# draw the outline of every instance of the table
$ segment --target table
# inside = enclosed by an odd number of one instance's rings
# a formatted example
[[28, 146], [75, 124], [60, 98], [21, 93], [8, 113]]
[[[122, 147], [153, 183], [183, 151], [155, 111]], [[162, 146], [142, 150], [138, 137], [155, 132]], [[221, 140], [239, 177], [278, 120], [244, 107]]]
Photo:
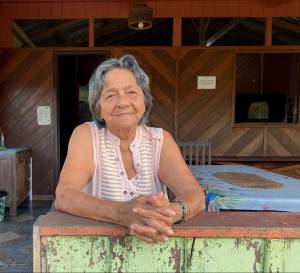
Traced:
[[120, 226], [91, 220], [62, 213], [54, 210], [43, 216], [40, 216], [34, 225], [33, 232], [33, 272], [211, 272], [300, 272], [299, 256], [300, 250], [300, 213], [266, 212], [203, 212], [183, 224], [176, 225], [174, 229], [175, 233], [168, 242], [159, 244], [151, 244], [145, 243], [129, 235], [128, 229]]
[[7, 199], [6, 206], [10, 208], [10, 215], [17, 215], [17, 206], [22, 202], [29, 196], [31, 201], [32, 197], [32, 159], [31, 150], [27, 148], [7, 148], [7, 149], [0, 151], [0, 189], [6, 191], [8, 194]]
[[189, 167], [194, 175], [205, 189], [207, 194], [207, 209], [211, 211], [218, 210], [258, 210], [283, 211], [300, 212], [300, 180], [298, 179], [278, 174], [254, 167], [243, 165], [190, 165]]

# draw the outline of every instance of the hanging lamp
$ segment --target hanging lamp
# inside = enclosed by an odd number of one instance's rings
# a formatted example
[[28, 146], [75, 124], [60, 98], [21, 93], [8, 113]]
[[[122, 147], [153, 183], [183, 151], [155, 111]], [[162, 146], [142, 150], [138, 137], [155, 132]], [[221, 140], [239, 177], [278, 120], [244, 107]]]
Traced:
[[148, 6], [144, 0], [134, 0], [133, 4], [129, 11], [128, 18], [128, 27], [135, 30], [142, 30], [149, 29], [152, 27], [153, 15], [153, 10]]

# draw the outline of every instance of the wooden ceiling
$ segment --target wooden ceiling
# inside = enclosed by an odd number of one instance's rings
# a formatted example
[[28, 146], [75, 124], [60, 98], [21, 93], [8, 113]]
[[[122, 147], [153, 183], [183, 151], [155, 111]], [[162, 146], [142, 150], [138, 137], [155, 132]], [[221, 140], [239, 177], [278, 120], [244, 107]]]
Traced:
[[[264, 45], [265, 22], [265, 18], [254, 18], [246, 17], [244, 18], [182, 18], [182, 45], [204, 45], [208, 46], [221, 45]], [[76, 20], [68, 19], [49, 20], [43, 19], [38, 19], [34, 20], [15, 20], [13, 23], [13, 37], [14, 47], [88, 47], [89, 41], [89, 23], [88, 19], [80, 19]], [[129, 29], [127, 23], [127, 19], [95, 19], [94, 28], [95, 46], [172, 46], [172, 41], [173, 23], [172, 18], [155, 18], [153, 22], [153, 27], [148, 30], [137, 31]], [[300, 17], [273, 17], [273, 45], [300, 45]]]

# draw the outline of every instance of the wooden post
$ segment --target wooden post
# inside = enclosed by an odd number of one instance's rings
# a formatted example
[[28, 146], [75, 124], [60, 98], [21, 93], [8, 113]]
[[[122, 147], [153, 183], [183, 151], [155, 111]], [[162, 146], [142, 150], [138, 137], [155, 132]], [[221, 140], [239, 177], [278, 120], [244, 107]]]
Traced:
[[265, 46], [271, 46], [272, 44], [272, 16], [271, 18], [270, 16], [266, 18], [265, 27]]
[[89, 17], [89, 47], [92, 48], [94, 47], [94, 17]]
[[[175, 139], [178, 140], [178, 110], [179, 104], [178, 106], [179, 88], [179, 82], [178, 77], [179, 71], [179, 58], [180, 52], [176, 49], [175, 48], [176, 54], [175, 52], [176, 60], [176, 70], [175, 97], [175, 115], [174, 119], [175, 125], [174, 129], [175, 131]], [[173, 46], [181, 46], [181, 42], [182, 24], [182, 18], [178, 16], [174, 17], [173, 18], [173, 43], [172, 41]]]
[[181, 24], [182, 20], [181, 17], [174, 17], [173, 20], [173, 46], [181, 46], [181, 38], [182, 28]]
[[179, 65], [180, 53], [180, 49], [175, 49], [176, 63], [176, 71], [175, 88], [175, 99], [174, 120], [174, 126], [175, 140], [178, 141], [178, 136], [179, 138], [178, 131], [178, 121], [179, 103], [179, 83], [180, 85], [179, 76]]

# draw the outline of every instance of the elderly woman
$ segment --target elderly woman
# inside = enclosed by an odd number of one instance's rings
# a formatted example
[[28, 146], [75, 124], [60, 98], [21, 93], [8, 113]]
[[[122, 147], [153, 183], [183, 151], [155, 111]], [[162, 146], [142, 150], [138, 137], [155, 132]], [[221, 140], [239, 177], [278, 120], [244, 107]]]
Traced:
[[[150, 93], [148, 77], [131, 55], [124, 55], [123, 57], [110, 59], [99, 65], [91, 78], [89, 85], [89, 103], [94, 121], [79, 125], [74, 131], [70, 139], [67, 156], [60, 177], [56, 193], [56, 208], [67, 213], [101, 221], [105, 221], [122, 225], [128, 227], [131, 235], [150, 243], [167, 241], [169, 236], [173, 234], [172, 225], [192, 217], [205, 208], [203, 191], [185, 163], [175, 142], [169, 133], [159, 128], [146, 127], [148, 116], [152, 106], [152, 97]], [[169, 203], [166, 192], [166, 186], [174, 193], [177, 199]]]

